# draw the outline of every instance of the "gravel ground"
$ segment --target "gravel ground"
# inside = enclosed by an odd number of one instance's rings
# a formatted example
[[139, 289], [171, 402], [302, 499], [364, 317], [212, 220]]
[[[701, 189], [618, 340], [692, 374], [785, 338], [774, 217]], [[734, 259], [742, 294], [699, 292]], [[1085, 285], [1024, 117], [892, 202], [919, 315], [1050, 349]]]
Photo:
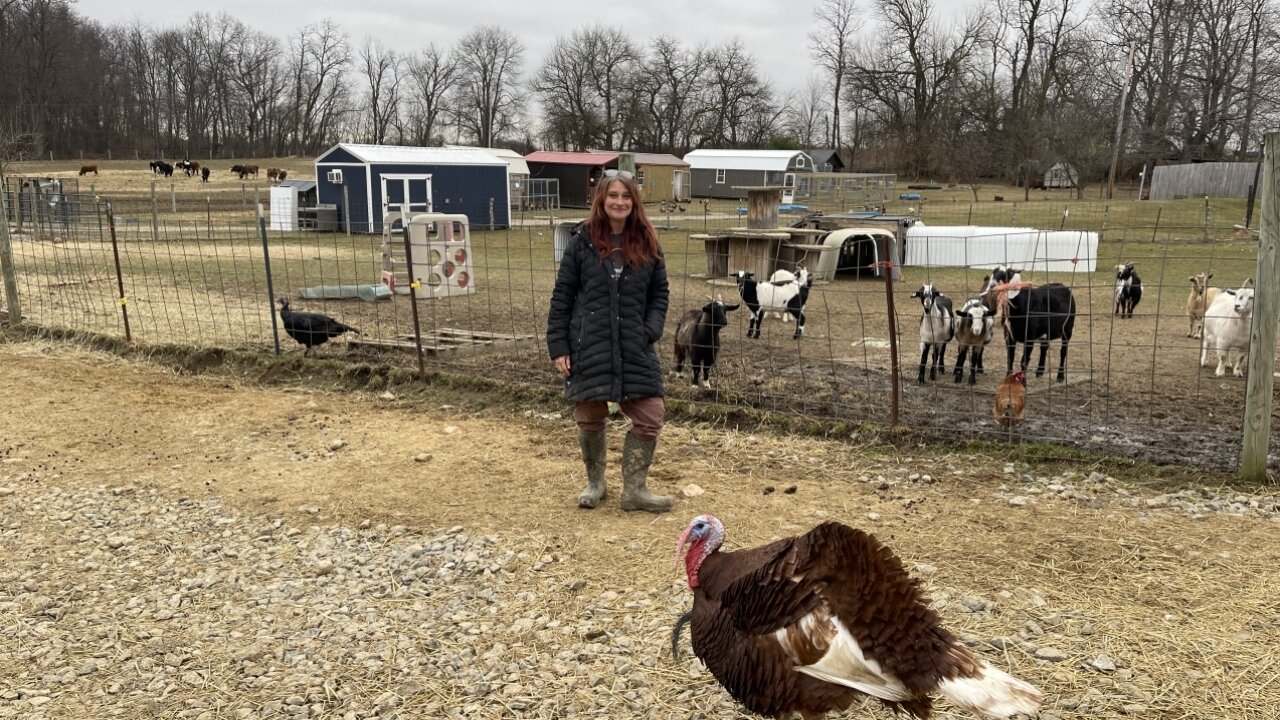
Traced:
[[[574, 551], [536, 534], [471, 534], [461, 526], [425, 534], [365, 521], [357, 527], [308, 525], [235, 513], [216, 500], [177, 499], [140, 486], [63, 488], [25, 475], [0, 486], [0, 535], [5, 563], [0, 576], [0, 617], [9, 640], [0, 651], [0, 667], [24, 669], [0, 680], [0, 717], [347, 718], [486, 717], [739, 717], [738, 711], [693, 659], [674, 663], [664, 647], [671, 621], [688, 600], [678, 581], [665, 588], [587, 591], [587, 581], [573, 578]], [[953, 588], [932, 588], [935, 603], [956, 626], [988, 616], [1002, 604], [1005, 621], [1034, 609], [1036, 617], [1006, 635], [985, 637], [961, 631], [966, 641], [988, 653], [1025, 653], [1037, 665], [1051, 667], [1079, 654], [1072, 647], [1099, 631], [1089, 619], [1050, 608], [1038, 593], [1002, 592], [991, 598], [957, 595]], [[1096, 473], [1084, 478], [1020, 476], [1008, 465], [1009, 482], [992, 497], [1013, 507], [1059, 500], [1184, 513], [1195, 519], [1225, 513], [1280, 522], [1280, 498], [1192, 491], [1138, 498]], [[1082, 662], [1100, 680], [1079, 695], [1052, 696], [1042, 718], [1148, 713], [1147, 702], [1159, 692], [1148, 677], [1099, 652]], [[863, 479], [880, 491], [932, 484], [933, 477], [913, 473], [895, 480], [880, 474]], [[919, 563], [915, 573], [929, 580], [937, 568]]]

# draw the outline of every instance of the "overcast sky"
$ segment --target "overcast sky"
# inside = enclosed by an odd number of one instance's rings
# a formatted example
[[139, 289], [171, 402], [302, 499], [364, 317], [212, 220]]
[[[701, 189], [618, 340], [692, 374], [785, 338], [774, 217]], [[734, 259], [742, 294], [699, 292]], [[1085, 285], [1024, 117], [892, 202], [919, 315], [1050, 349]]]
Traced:
[[[703, 40], [716, 45], [736, 37], [759, 59], [762, 71], [778, 92], [803, 89], [812, 70], [807, 48], [807, 34], [816, 27], [812, 12], [817, 0], [640, 0], [625, 3], [590, 0], [527, 1], [515, 0], [470, 0], [420, 3], [384, 0], [315, 0], [291, 3], [256, 0], [78, 0], [77, 6], [83, 15], [108, 25], [138, 19], [156, 28], [183, 25], [194, 12], [227, 13], [248, 25], [284, 39], [300, 26], [330, 17], [347, 32], [355, 49], [366, 35], [378, 38], [394, 49], [411, 52], [432, 42], [449, 47], [457, 37], [482, 24], [497, 24], [517, 34], [526, 45], [525, 75], [535, 72], [557, 37], [595, 23], [623, 28], [639, 42], [663, 33], [673, 35], [689, 46]], [[976, 4], [977, 0], [939, 0], [940, 16], [947, 17]]]

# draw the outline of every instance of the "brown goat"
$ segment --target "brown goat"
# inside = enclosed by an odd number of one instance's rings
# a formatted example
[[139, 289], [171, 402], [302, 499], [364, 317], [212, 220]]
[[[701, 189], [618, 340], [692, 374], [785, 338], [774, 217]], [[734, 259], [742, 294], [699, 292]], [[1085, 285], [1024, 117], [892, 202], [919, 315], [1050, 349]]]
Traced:
[[1197, 338], [1202, 337], [1205, 312], [1222, 290], [1218, 288], [1211, 288], [1207, 286], [1208, 280], [1212, 278], [1213, 274], [1199, 273], [1188, 278], [1192, 286], [1187, 302], [1186, 307], [1190, 325], [1187, 337]]

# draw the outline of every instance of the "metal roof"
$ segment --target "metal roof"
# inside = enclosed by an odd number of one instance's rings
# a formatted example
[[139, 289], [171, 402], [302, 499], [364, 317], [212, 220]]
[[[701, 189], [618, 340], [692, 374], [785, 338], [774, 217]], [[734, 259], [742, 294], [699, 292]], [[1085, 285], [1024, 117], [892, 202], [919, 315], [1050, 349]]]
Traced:
[[[632, 155], [637, 166], [663, 166], [688, 167], [688, 163], [673, 155], [658, 153], [651, 153], [633, 152]], [[590, 150], [588, 152], [594, 154], [607, 154], [618, 156], [622, 153], [618, 151]]]
[[315, 180], [299, 180], [287, 179], [278, 183], [277, 186], [290, 187], [296, 188], [298, 192], [305, 193], [310, 191], [315, 188], [317, 184]]
[[534, 162], [558, 164], [597, 166], [603, 166], [617, 161], [618, 153], [612, 151], [582, 152], [537, 151], [525, 156], [526, 162]]
[[[508, 165], [509, 173], [515, 175], [530, 175], [529, 170], [523, 156], [518, 152], [504, 148], [482, 148], [487, 152], [505, 161]], [[449, 145], [444, 146], [450, 148], [471, 147], [473, 146]]]
[[688, 153], [683, 157], [692, 169], [760, 170], [765, 171], [785, 171], [796, 156], [803, 156], [805, 160], [804, 169], [811, 170], [813, 166], [812, 158], [806, 153], [799, 151], [777, 150], [698, 149]]
[[363, 162], [374, 164], [448, 165], [508, 166], [507, 162], [493, 154], [487, 149], [471, 147], [425, 147], [378, 145], [341, 143], [323, 154], [326, 155], [333, 150], [340, 147]]

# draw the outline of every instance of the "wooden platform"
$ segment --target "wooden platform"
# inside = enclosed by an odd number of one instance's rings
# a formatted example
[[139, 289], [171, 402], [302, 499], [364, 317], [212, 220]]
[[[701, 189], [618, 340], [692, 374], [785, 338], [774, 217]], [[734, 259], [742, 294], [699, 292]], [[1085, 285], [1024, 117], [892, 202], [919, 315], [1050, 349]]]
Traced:
[[[425, 353], [433, 355], [447, 355], [455, 356], [496, 349], [504, 349], [533, 344], [535, 340], [535, 335], [514, 335], [492, 332], [467, 330], [452, 328], [441, 328], [433, 332], [424, 331], [422, 335], [422, 348]], [[378, 348], [416, 351], [417, 346], [413, 334], [400, 334], [387, 338], [353, 338], [348, 340], [348, 348]]]

